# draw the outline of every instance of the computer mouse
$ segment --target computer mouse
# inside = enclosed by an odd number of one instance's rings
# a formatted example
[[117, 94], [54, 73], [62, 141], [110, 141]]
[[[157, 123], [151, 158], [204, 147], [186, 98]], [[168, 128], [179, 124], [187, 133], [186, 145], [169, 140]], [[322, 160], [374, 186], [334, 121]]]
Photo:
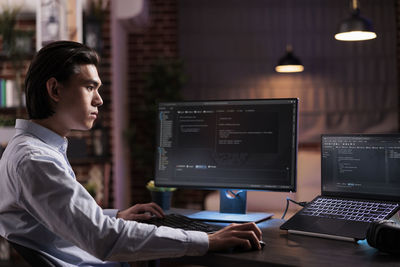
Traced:
[[[239, 246], [238, 246], [236, 247], [235, 247], [229, 250], [230, 253], [241, 252], [245, 252], [249, 250], [244, 250], [243, 247]], [[266, 245], [266, 243], [264, 241], [260, 240], [259, 243], [261, 245], [261, 249], [263, 249]], [[254, 245], [252, 249], [253, 250], [257, 250], [257, 249]]]

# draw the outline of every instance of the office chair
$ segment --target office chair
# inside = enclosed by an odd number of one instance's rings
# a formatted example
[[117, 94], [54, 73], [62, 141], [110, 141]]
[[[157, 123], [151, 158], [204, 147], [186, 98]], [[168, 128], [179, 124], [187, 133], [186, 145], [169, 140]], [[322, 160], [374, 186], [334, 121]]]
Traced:
[[24, 260], [32, 266], [35, 267], [39, 266], [42, 267], [57, 267], [61, 266], [51, 260], [43, 254], [39, 252], [24, 246], [8, 241], [13, 248], [17, 251], [19, 255], [23, 257]]

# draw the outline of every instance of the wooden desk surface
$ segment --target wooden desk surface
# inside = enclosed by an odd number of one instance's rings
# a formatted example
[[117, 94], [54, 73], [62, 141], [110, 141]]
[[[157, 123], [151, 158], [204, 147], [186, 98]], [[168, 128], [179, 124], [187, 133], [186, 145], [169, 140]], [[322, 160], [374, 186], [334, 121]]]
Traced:
[[357, 267], [366, 266], [400, 266], [400, 256], [395, 256], [382, 253], [368, 245], [366, 240], [356, 242], [357, 243], [291, 234], [278, 228], [285, 221], [278, 219], [271, 219], [259, 224], [263, 232], [263, 240], [267, 243], [262, 251], [241, 252], [229, 253], [208, 253], [207, 255], [198, 257], [185, 257], [172, 260], [176, 263], [194, 264], [208, 266], [271, 266], [342, 266], [353, 266]]

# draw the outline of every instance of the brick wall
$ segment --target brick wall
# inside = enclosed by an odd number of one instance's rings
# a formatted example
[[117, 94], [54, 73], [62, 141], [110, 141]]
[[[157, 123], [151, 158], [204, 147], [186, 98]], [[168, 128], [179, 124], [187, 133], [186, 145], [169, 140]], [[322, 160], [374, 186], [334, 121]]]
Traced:
[[[99, 69], [99, 75], [102, 81], [102, 86], [100, 89], [100, 93], [103, 99], [103, 105], [100, 109], [100, 117], [103, 128], [106, 135], [107, 140], [112, 140], [111, 127], [112, 116], [111, 114], [112, 110], [111, 99], [111, 35], [110, 30], [111, 26], [110, 19], [110, 7], [108, 4], [108, 8], [105, 11], [105, 20], [102, 26], [102, 43], [103, 45], [101, 55], [101, 59]], [[113, 169], [111, 166], [110, 173], [110, 180], [108, 186], [109, 190], [108, 195], [109, 196], [108, 203], [108, 207], [113, 207], [113, 194], [111, 193], [113, 190], [113, 183], [112, 179], [113, 175]], [[112, 143], [111, 141], [105, 144], [107, 153], [106, 156], [106, 160], [111, 162], [113, 150], [112, 147]]]
[[[178, 15], [177, 0], [149, 0], [149, 22], [146, 28], [137, 33], [131, 33], [128, 37], [129, 71], [128, 75], [129, 79], [128, 83], [129, 109], [129, 124], [133, 126], [135, 133], [131, 144], [132, 158], [130, 162], [131, 179], [131, 197], [132, 203], [146, 202], [150, 200], [150, 194], [145, 188], [146, 181], [153, 178], [154, 155], [152, 156], [150, 161], [146, 160], [148, 154], [153, 155], [154, 153], [154, 140], [149, 130], [154, 132], [155, 126], [153, 122], [146, 118], [144, 103], [145, 103], [145, 91], [146, 76], [149, 72], [151, 65], [155, 63], [158, 59], [173, 59], [178, 57], [178, 42], [177, 29], [178, 25], [177, 21]], [[202, 208], [203, 198], [207, 191], [195, 190], [179, 190], [174, 193], [173, 201], [173, 205], [177, 207], [181, 207]], [[162, 95], [163, 91], [158, 93]]]

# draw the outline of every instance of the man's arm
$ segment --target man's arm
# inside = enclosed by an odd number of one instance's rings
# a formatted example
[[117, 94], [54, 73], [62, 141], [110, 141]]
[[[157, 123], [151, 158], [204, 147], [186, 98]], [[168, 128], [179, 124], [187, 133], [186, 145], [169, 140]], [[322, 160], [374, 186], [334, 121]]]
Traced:
[[103, 209], [103, 214], [110, 217], [115, 218], [117, 218], [118, 209]]
[[[209, 251], [221, 251], [233, 248], [239, 248], [242, 250], [261, 249], [260, 241], [262, 238], [262, 233], [255, 223], [248, 223], [244, 224], [233, 224], [215, 233], [209, 235]], [[164, 212], [156, 203], [148, 203], [146, 204], [138, 204], [117, 213], [117, 217], [127, 220], [131, 220], [144, 221], [150, 219], [152, 215], [159, 217], [164, 217]]]
[[102, 260], [125, 261], [142, 260], [171, 257], [179, 257], [185, 255], [202, 255], [208, 250], [208, 237], [206, 233], [161, 227], [109, 217], [104, 215], [102, 210], [86, 190], [72, 177], [67, 174], [68, 170], [64, 169], [55, 162], [51, 161], [48, 156], [39, 154], [22, 162], [16, 169], [18, 173], [20, 188], [18, 202], [36, 221], [44, 226], [50, 231]]

